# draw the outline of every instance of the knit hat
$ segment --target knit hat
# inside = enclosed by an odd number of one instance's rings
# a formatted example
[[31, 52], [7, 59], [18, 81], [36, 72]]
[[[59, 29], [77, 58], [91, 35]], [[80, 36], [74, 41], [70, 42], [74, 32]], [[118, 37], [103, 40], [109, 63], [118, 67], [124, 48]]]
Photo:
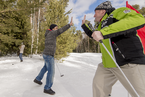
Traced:
[[51, 30], [57, 26], [56, 24], [51, 24], [50, 27]]
[[102, 3], [95, 8], [95, 10], [100, 10], [104, 9], [105, 10], [112, 9], [113, 8], [110, 1], [106, 1]]

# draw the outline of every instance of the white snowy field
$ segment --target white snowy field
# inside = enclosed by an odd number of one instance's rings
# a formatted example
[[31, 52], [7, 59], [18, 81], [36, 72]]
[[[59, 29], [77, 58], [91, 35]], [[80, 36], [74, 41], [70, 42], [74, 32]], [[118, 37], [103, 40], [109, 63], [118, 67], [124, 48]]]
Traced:
[[[44, 63], [42, 56], [38, 55], [33, 55], [32, 59], [28, 57], [23, 57], [24, 62], [20, 62], [18, 56], [6, 57], [0, 57], [0, 97], [92, 97], [92, 82], [98, 63], [102, 62], [101, 58], [101, 54], [99, 53], [70, 53], [70, 56], [67, 57], [63, 63], [56, 63], [55, 66], [55, 74], [54, 83], [52, 87], [52, 88], [56, 93], [55, 95], [51, 95], [43, 93], [44, 85], [45, 85], [46, 75], [44, 77], [42, 81], [43, 83], [42, 85], [38, 85], [33, 82], [34, 79], [37, 75], [42, 67], [43, 67]], [[111, 97], [128, 97], [128, 93], [125, 88], [121, 85], [119, 81], [113, 86]], [[60, 75], [59, 70], [64, 76], [60, 78]], [[59, 69], [58, 71], [57, 65]]]

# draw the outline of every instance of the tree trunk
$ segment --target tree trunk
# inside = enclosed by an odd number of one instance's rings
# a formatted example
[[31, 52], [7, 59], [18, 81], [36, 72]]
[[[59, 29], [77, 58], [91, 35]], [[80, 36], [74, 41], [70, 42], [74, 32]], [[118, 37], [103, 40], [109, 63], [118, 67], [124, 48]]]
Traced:
[[100, 47], [98, 42], [98, 53], [100, 53]]
[[[40, 9], [39, 7], [38, 17], [37, 30], [37, 40], [36, 49], [36, 53], [35, 51], [36, 55], [38, 51], [38, 47], [39, 35], [39, 29], [40, 17]], [[38, 1], [41, 2], [41, 1], [42, 0]]]
[[96, 45], [94, 41], [94, 48], [96, 54]]
[[31, 55], [33, 51], [33, 45], [34, 39], [33, 34], [34, 36], [34, 25], [33, 21], [34, 23], [33, 19], [33, 15], [32, 13], [30, 18], [31, 24], [31, 28], [32, 34], [31, 39], [32, 37], [31, 46]]

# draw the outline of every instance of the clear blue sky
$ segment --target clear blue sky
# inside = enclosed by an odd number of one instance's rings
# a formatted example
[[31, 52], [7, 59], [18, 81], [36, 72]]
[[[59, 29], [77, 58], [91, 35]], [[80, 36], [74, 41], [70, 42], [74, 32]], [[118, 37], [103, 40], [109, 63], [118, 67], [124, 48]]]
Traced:
[[[91, 21], [92, 24], [94, 24], [94, 16], [93, 18], [94, 14], [94, 9], [101, 3], [107, 0], [69, 0], [68, 7], [67, 6], [66, 11], [71, 10], [69, 9], [73, 9], [71, 14], [69, 16], [70, 18], [73, 17], [74, 23], [77, 28], [77, 30], [79, 30], [83, 31], [81, 27], [81, 23], [84, 15], [86, 15], [86, 19], [90, 21]], [[126, 0], [109, 0], [107, 1], [111, 1], [113, 7], [117, 8], [121, 7], [125, 7], [126, 5]], [[140, 7], [144, 6], [145, 8], [145, 0], [128, 0], [129, 4], [132, 5], [136, 4], [140, 5]]]

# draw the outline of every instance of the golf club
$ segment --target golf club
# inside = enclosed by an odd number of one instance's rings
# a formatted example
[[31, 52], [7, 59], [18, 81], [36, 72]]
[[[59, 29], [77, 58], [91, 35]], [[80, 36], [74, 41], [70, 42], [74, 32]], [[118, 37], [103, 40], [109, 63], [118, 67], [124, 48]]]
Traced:
[[56, 61], [56, 65], [60, 74], [60, 77], [63, 77], [64, 75], [65, 74], [61, 74], [60, 70]]

